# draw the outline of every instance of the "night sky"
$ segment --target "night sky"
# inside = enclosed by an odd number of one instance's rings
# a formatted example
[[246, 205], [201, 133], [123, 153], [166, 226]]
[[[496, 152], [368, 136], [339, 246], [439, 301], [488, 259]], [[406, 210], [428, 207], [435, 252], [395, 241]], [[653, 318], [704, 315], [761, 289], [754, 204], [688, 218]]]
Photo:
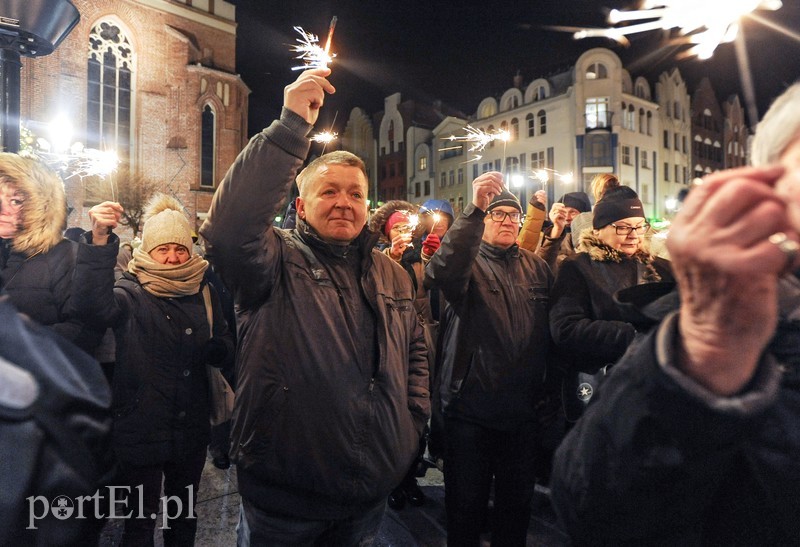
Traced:
[[[251, 90], [249, 134], [257, 132], [279, 114], [283, 87], [298, 76], [290, 47], [299, 36], [292, 28], [297, 25], [325, 40], [331, 17], [339, 17], [331, 50], [337, 54], [330, 78], [338, 92], [327, 101], [316, 127], [328, 129], [336, 115], [335, 131], [342, 132], [352, 107], [361, 106], [371, 115], [382, 109], [384, 97], [399, 90], [403, 99], [438, 100], [466, 114], [474, 113], [481, 98], [499, 95], [512, 85], [513, 74], [520, 70], [526, 86], [532, 79], [570, 68], [582, 52], [593, 47], [607, 47], [618, 54], [634, 79], [643, 74], [654, 87], [660, 72], [677, 66], [689, 84], [690, 94], [703, 76], [709, 76], [720, 100], [735, 92], [744, 101], [734, 44], [723, 44], [709, 61], [675, 60], [681, 46], [671, 45], [667, 32], [655, 31], [631, 36], [631, 46], [626, 49], [607, 39], [572, 40], [571, 33], [545, 29], [547, 25], [604, 27], [608, 8], [631, 8], [631, 2], [583, 0], [492, 2], [417, 0], [364, 2], [324, 0], [288, 2], [272, 0], [234, 0], [238, 11], [237, 70]], [[800, 76], [800, 41], [750, 19], [743, 26], [760, 117], [774, 97]], [[786, 0], [778, 12], [759, 11], [757, 15], [800, 33], [800, 0]]]

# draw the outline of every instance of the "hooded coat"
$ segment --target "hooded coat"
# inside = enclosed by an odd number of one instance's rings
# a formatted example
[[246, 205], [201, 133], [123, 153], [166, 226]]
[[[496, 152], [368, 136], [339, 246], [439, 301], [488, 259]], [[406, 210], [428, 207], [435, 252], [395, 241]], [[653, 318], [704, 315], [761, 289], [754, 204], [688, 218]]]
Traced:
[[14, 186], [24, 194], [25, 199], [21, 214], [20, 228], [13, 239], [0, 239], [0, 280], [15, 307], [39, 323], [49, 327], [90, 354], [102, 337], [103, 331], [87, 328], [79, 319], [71, 304], [73, 289], [72, 279], [78, 244], [63, 237], [67, 215], [67, 204], [63, 184], [57, 175], [33, 159], [11, 154], [0, 154], [0, 181]]

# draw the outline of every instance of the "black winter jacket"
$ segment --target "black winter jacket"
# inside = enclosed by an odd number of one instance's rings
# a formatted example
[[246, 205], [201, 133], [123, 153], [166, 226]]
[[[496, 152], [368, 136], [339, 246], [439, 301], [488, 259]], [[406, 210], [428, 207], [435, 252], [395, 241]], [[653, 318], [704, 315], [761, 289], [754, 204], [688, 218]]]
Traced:
[[[319, 249], [325, 244], [309, 245], [312, 234], [272, 228], [272, 220], [311, 144], [306, 136], [311, 127], [300, 117], [284, 108], [282, 118], [254, 137], [235, 161], [217, 191], [208, 218], [201, 229], [210, 260], [234, 294], [238, 311], [240, 348], [237, 363], [238, 385], [232, 432], [232, 455], [237, 467], [241, 495], [263, 509], [306, 518], [344, 518], [379, 503], [400, 482], [414, 456], [430, 408], [425, 343], [413, 306], [414, 293], [408, 274], [374, 247], [375, 238], [365, 229], [347, 252], [359, 253], [361, 276], [356, 283], [335, 283], [328, 268], [341, 268], [340, 260]], [[357, 342], [365, 335], [348, 322], [344, 307], [351, 298], [365, 298], [374, 317], [377, 354], [371, 367], [356, 366]], [[312, 252], [321, 265], [315, 267], [303, 251]]]
[[553, 502], [562, 524], [576, 545], [745, 546], [799, 545], [800, 539], [800, 330], [800, 285], [795, 278], [781, 281], [779, 325], [751, 383], [733, 397], [717, 397], [680, 372], [674, 365], [678, 345], [677, 314], [668, 315], [657, 331], [635, 344], [612, 371], [584, 415], [562, 443], [556, 455], [552, 481]]
[[[78, 243], [63, 238], [46, 252], [29, 255], [8, 249], [8, 256], [4, 262], [0, 257], [0, 284], [7, 292], [12, 302], [20, 312], [24, 313], [40, 324], [47, 326], [85, 351], [91, 354], [102, 338], [103, 330], [91, 329], [78, 319], [71, 301], [75, 263]], [[9, 244], [0, 240], [0, 246]]]
[[550, 337], [548, 327], [548, 298], [553, 276], [544, 261], [533, 253], [514, 245], [505, 250], [482, 241], [485, 213], [470, 203], [447, 232], [440, 248], [426, 267], [425, 286], [440, 289], [447, 303], [441, 330], [442, 348], [437, 357], [437, 368], [441, 375], [440, 394], [445, 415], [480, 424], [494, 429], [509, 430], [535, 418], [534, 405], [542, 393]]
[[[132, 274], [126, 273], [114, 284], [114, 273], [119, 239], [114, 234], [105, 246], [81, 245], [79, 250], [76, 277], [80, 287], [76, 292], [76, 304], [82, 312], [93, 317], [95, 325], [114, 328], [116, 343], [116, 362], [113, 379], [113, 445], [119, 460], [134, 465], [149, 465], [167, 461], [179, 454], [191, 454], [209, 443], [209, 403], [206, 364], [207, 350], [206, 345], [211, 335], [202, 293], [176, 298], [159, 298], [146, 291]], [[215, 291], [210, 286], [214, 323], [214, 337], [224, 343], [228, 358], [233, 359], [234, 345]]]
[[636, 333], [635, 327], [628, 319], [614, 296], [618, 291], [639, 284], [651, 282], [672, 282], [673, 278], [668, 260], [642, 253], [629, 257], [607, 246], [594, 236], [588, 233], [582, 236], [579, 253], [567, 258], [561, 263], [551, 296], [550, 329], [560, 356], [569, 361], [568, 369], [592, 373], [607, 365], [615, 363], [624, 353], [633, 340]]

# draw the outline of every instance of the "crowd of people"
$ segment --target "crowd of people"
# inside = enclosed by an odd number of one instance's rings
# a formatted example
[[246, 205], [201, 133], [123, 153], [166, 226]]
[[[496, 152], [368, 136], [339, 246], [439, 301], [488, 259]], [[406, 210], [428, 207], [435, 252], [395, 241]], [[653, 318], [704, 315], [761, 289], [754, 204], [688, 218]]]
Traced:
[[[237, 545], [372, 545], [386, 509], [426, 503], [416, 479], [434, 464], [443, 468], [448, 545], [477, 547], [486, 533], [494, 545], [525, 545], [535, 485], [548, 486], [561, 528], [576, 545], [787, 545], [797, 543], [800, 476], [800, 283], [793, 273], [800, 263], [800, 86], [791, 86], [767, 113], [753, 140], [753, 166], [716, 173], [695, 184], [670, 229], [666, 258], [650, 249], [651, 228], [637, 193], [609, 174], [596, 177], [591, 192], [567, 192], [548, 208], [545, 192], [537, 192], [526, 207], [506, 188], [502, 172], [487, 171], [473, 180], [471, 202], [457, 213], [447, 201], [390, 201], [369, 215], [367, 166], [355, 154], [335, 150], [306, 164], [312, 129], [327, 96], [335, 91], [326, 68], [308, 69], [285, 88], [282, 115], [249, 141], [218, 186], [207, 218], [197, 232], [178, 200], [158, 193], [148, 204], [140, 240], [123, 247], [116, 233], [124, 209], [113, 201], [90, 208], [91, 230], [66, 233], [67, 208], [62, 181], [38, 160], [0, 153], [0, 383], [1, 479], [9, 503], [0, 503], [0, 544], [85, 544], [102, 527], [102, 515], [68, 524], [42, 516], [40, 527], [28, 527], [21, 505], [28, 496], [89, 496], [109, 484], [130, 491], [129, 505], [155, 516], [162, 498], [174, 499], [182, 509], [163, 531], [164, 545], [193, 545], [197, 523], [192, 507], [209, 450], [220, 469], [235, 463], [241, 498]], [[123, 545], [154, 545], [155, 519], [126, 517]], [[276, 228], [274, 219], [295, 182], [298, 188], [292, 228]]]

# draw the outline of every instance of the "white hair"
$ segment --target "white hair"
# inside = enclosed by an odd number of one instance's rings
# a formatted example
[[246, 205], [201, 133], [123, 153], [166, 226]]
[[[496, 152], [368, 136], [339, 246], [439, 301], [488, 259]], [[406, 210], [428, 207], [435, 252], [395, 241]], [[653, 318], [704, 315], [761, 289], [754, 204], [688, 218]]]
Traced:
[[760, 166], [777, 162], [784, 151], [794, 140], [800, 138], [800, 81], [787, 88], [772, 104], [757, 127], [751, 146], [751, 163], [755, 166]]

